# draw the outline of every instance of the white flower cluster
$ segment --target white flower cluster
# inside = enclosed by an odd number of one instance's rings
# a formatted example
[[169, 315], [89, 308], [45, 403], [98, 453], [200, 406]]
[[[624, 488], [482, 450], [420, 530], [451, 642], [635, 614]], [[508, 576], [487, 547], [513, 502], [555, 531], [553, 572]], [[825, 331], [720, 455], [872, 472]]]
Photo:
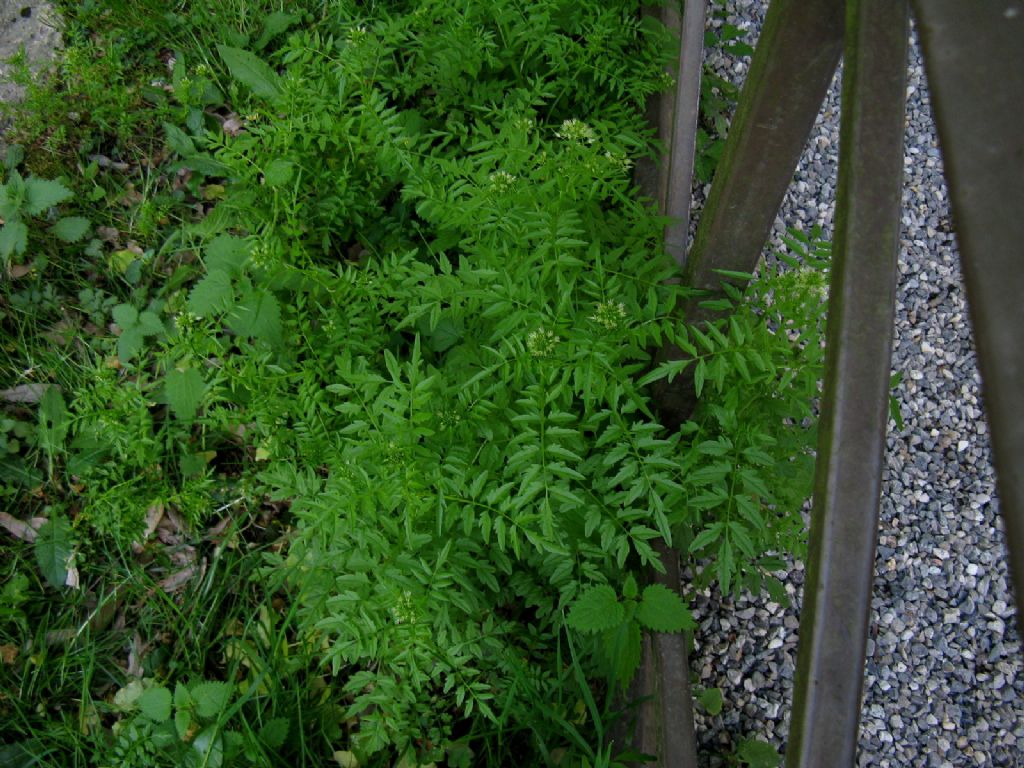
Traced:
[[608, 302], [598, 303], [594, 314], [588, 318], [607, 330], [613, 330], [620, 327], [625, 320], [627, 315], [625, 305], [621, 302]]
[[526, 345], [528, 353], [535, 358], [540, 358], [549, 356], [553, 354], [556, 348], [559, 338], [557, 334], [542, 327], [529, 333], [526, 340]]
[[577, 119], [573, 118], [564, 121], [555, 135], [559, 138], [568, 141], [580, 144], [593, 144], [597, 138], [595, 131], [587, 124]]
[[517, 177], [503, 170], [499, 170], [489, 175], [490, 186], [492, 190], [499, 192], [505, 192], [512, 188]]

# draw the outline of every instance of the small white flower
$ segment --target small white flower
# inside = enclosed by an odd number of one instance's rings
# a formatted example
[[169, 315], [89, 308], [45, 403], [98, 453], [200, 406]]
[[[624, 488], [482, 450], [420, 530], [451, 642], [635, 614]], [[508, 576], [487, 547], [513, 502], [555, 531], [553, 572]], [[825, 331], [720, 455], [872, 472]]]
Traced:
[[577, 119], [573, 118], [564, 121], [559, 130], [556, 131], [556, 136], [561, 139], [581, 144], [593, 144], [597, 138], [596, 134], [592, 128], [587, 124]]
[[600, 302], [596, 308], [595, 313], [588, 318], [607, 330], [613, 330], [619, 327], [625, 320], [627, 315], [625, 305], [621, 302]]
[[518, 177], [505, 171], [500, 170], [489, 175], [490, 186], [492, 190], [499, 192], [509, 191]]
[[633, 163], [626, 155], [607, 151], [603, 154], [608, 162], [620, 171], [624, 173], [629, 171], [632, 167]]
[[540, 358], [552, 355], [556, 349], [559, 338], [557, 334], [542, 327], [529, 333], [526, 340], [526, 345], [528, 353], [535, 358]]

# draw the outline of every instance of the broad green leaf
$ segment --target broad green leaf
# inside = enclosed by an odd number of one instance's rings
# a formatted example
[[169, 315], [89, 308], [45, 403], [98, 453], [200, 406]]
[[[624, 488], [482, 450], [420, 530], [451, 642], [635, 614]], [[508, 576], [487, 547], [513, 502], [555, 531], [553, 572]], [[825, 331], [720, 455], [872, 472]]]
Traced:
[[201, 731], [191, 743], [199, 758], [199, 765], [205, 768], [221, 768], [223, 761], [223, 742], [218, 733], [218, 726], [210, 725]]
[[436, 352], [443, 352], [462, 341], [463, 336], [460, 325], [448, 318], [442, 318], [430, 335], [429, 340], [429, 345], [432, 350]]
[[172, 694], [166, 687], [156, 686], [145, 690], [137, 699], [136, 704], [143, 715], [156, 722], [162, 722], [171, 718]]
[[55, 587], [64, 587], [67, 577], [67, 565], [73, 553], [74, 547], [70, 522], [63, 517], [54, 517], [40, 528], [34, 546], [35, 556], [41, 572], [49, 584]]
[[776, 749], [771, 745], [759, 739], [746, 739], [740, 743], [736, 753], [737, 757], [752, 768], [778, 768], [780, 761], [780, 757]]
[[707, 528], [694, 538], [689, 547], [689, 552], [698, 552], [706, 546], [719, 538], [724, 528], [724, 523], [717, 522]]
[[174, 706], [179, 709], [186, 708], [193, 702], [187, 688], [180, 682], [176, 683], [173, 698]]
[[662, 584], [651, 584], [644, 589], [642, 598], [636, 613], [637, 620], [646, 627], [652, 630], [660, 632], [678, 632], [684, 629], [693, 629], [696, 625], [691, 616], [689, 611], [678, 594]]
[[133, 325], [128, 330], [122, 331], [122, 334], [118, 337], [117, 346], [118, 358], [122, 364], [128, 364], [142, 349], [144, 345], [145, 334], [137, 325]]
[[266, 722], [260, 730], [258, 735], [260, 740], [268, 747], [275, 750], [280, 749], [283, 745], [287, 737], [289, 729], [289, 721], [285, 718], [275, 718]]
[[219, 269], [209, 273], [194, 286], [189, 294], [188, 301], [188, 307], [190, 312], [199, 317], [207, 317], [216, 312], [226, 309], [233, 298], [233, 292], [231, 278], [227, 273]]
[[639, 625], [634, 621], [626, 621], [604, 633], [603, 641], [605, 655], [611, 663], [611, 673], [613, 680], [625, 687], [630, 683], [641, 661], [642, 651], [642, 635]]
[[615, 591], [608, 585], [590, 587], [577, 598], [567, 617], [567, 622], [570, 627], [582, 632], [597, 632], [611, 629], [621, 624], [624, 618], [624, 608], [618, 601]]
[[294, 168], [293, 164], [289, 161], [281, 159], [276, 159], [269, 164], [264, 171], [264, 176], [265, 184], [269, 187], [278, 187], [286, 184], [293, 178]]
[[58, 220], [51, 229], [51, 232], [61, 240], [71, 243], [76, 242], [84, 238], [90, 230], [90, 224], [89, 220], [83, 217], [66, 217]]
[[190, 693], [196, 707], [197, 714], [202, 718], [209, 719], [217, 716], [227, 705], [231, 697], [232, 687], [226, 682], [203, 682], [192, 687]]
[[220, 234], [209, 242], [205, 247], [204, 262], [208, 272], [220, 270], [232, 276], [238, 275], [249, 256], [250, 246], [246, 240], [226, 234]]
[[270, 292], [260, 291], [252, 291], [239, 302], [230, 313], [228, 323], [231, 330], [240, 335], [254, 337], [273, 344], [280, 340], [281, 332], [280, 308], [277, 300]]
[[193, 367], [183, 371], [179, 370], [172, 370], [166, 376], [164, 382], [164, 390], [166, 401], [177, 418], [183, 421], [193, 421], [207, 389], [206, 383], [200, 372]]
[[0, 257], [7, 258], [16, 253], [19, 254], [24, 253], [27, 247], [28, 228], [24, 223], [16, 219], [12, 219], [7, 221], [0, 230]]
[[196, 147], [191, 137], [180, 128], [172, 124], [165, 122], [163, 125], [165, 133], [167, 137], [167, 146], [174, 152], [183, 157], [188, 158], [196, 154]]
[[262, 49], [277, 35], [287, 30], [300, 19], [299, 15], [278, 11], [268, 15], [264, 21], [263, 31], [254, 46], [258, 49]]
[[164, 326], [159, 317], [156, 313], [149, 311], [144, 311], [139, 314], [138, 321], [138, 329], [145, 335], [150, 336], [163, 334], [165, 330]]
[[635, 600], [638, 595], [638, 586], [635, 578], [633, 574], [628, 574], [624, 583], [623, 592], [624, 597], [631, 600]]
[[233, 77], [251, 89], [255, 95], [270, 100], [277, 98], [280, 94], [280, 78], [269, 65], [249, 51], [219, 44], [217, 49]]
[[717, 688], [709, 688], [705, 689], [700, 693], [699, 698], [701, 705], [708, 714], [714, 716], [719, 714], [723, 707], [723, 697], [721, 689]]
[[119, 304], [113, 308], [112, 313], [114, 321], [122, 330], [126, 330], [137, 324], [138, 320], [138, 310], [133, 306], [129, 304]]
[[183, 741], [186, 741], [192, 726], [193, 720], [191, 710], [187, 708], [183, 708], [176, 704], [174, 719], [175, 728], [179, 738]]
[[40, 215], [52, 207], [67, 200], [73, 196], [73, 192], [58, 181], [32, 177], [25, 181], [25, 210], [31, 215]]

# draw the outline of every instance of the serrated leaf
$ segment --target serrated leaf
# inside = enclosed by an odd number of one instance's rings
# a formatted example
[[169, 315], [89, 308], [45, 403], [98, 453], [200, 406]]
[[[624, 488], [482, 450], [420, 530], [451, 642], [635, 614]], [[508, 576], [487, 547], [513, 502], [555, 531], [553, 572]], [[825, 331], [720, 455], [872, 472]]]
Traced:
[[268, 291], [252, 291], [235, 306], [228, 317], [228, 324], [232, 331], [240, 335], [253, 337], [275, 344], [281, 337], [281, 328], [280, 307], [276, 298]]
[[717, 715], [722, 711], [723, 705], [723, 697], [721, 689], [717, 688], [709, 688], [705, 689], [700, 693], [699, 698], [701, 705], [708, 714], [713, 716]]
[[216, 312], [226, 309], [234, 297], [231, 278], [227, 273], [218, 269], [209, 273], [196, 284], [189, 293], [188, 302], [189, 311], [199, 317], [206, 317]]
[[179, 738], [183, 741], [187, 741], [190, 737], [190, 732], [193, 721], [191, 711], [185, 708], [181, 708], [176, 704], [174, 719], [175, 728]]
[[113, 308], [112, 313], [114, 321], [121, 330], [126, 330], [137, 324], [138, 320], [138, 310], [133, 306], [129, 304], [119, 304]]
[[205, 768], [220, 768], [223, 763], [223, 741], [218, 732], [218, 726], [210, 725], [201, 731], [192, 742], [193, 749], [198, 753], [199, 765]]
[[31, 215], [40, 215], [50, 208], [69, 199], [73, 196], [73, 192], [58, 181], [33, 177], [25, 180], [25, 210]]
[[8, 220], [0, 230], [0, 257], [7, 258], [16, 253], [19, 254], [24, 253], [27, 247], [28, 228], [24, 223], [19, 220]]
[[603, 638], [605, 655], [611, 664], [610, 672], [613, 681], [618, 683], [624, 688], [628, 686], [641, 662], [642, 654], [642, 636], [639, 625], [634, 621], [626, 621], [606, 632]]
[[64, 586], [67, 579], [67, 567], [74, 550], [74, 545], [70, 522], [63, 517], [54, 517], [40, 528], [34, 544], [35, 555], [41, 573], [50, 585], [58, 588]]
[[162, 335], [165, 330], [164, 326], [159, 317], [156, 313], [149, 311], [144, 311], [139, 314], [138, 321], [138, 328], [140, 332], [147, 336], [158, 335]]
[[195, 416], [206, 392], [207, 385], [199, 371], [193, 367], [184, 371], [176, 370], [170, 371], [166, 376], [164, 382], [164, 392], [167, 403], [176, 417], [183, 421], [192, 421]]
[[615, 591], [609, 585], [598, 585], [590, 588], [581, 594], [576, 600], [567, 617], [567, 622], [570, 627], [582, 632], [597, 632], [611, 629], [621, 624], [624, 618], [624, 608], [618, 601]]
[[280, 94], [280, 78], [269, 65], [251, 52], [229, 46], [218, 44], [217, 49], [233, 77], [240, 82], [250, 88], [255, 95], [270, 100], [277, 98]]
[[638, 586], [635, 578], [632, 574], [628, 574], [624, 583], [623, 592], [623, 596], [628, 599], [632, 600], [636, 599], [639, 593], [638, 590]]
[[132, 326], [127, 330], [122, 332], [117, 341], [117, 348], [118, 358], [122, 364], [127, 364], [140, 352], [144, 345], [144, 334], [138, 326]]
[[260, 730], [258, 735], [260, 740], [268, 747], [275, 750], [280, 749], [283, 745], [287, 737], [289, 729], [289, 721], [285, 718], [275, 718], [266, 722]]
[[644, 589], [642, 598], [636, 612], [636, 618], [641, 624], [650, 629], [659, 632], [678, 632], [684, 629], [694, 629], [696, 625], [691, 616], [689, 611], [678, 594], [662, 584], [651, 584]]
[[287, 184], [292, 178], [294, 171], [294, 165], [289, 161], [281, 159], [271, 161], [264, 171], [264, 178], [265, 184], [269, 187], [278, 187]]
[[156, 722], [162, 722], [171, 718], [172, 694], [168, 689], [160, 686], [156, 686], [145, 690], [136, 700], [136, 704], [142, 714]]
[[432, 350], [436, 352], [443, 352], [462, 341], [462, 329], [457, 323], [447, 318], [442, 318], [430, 335], [429, 340], [429, 345]]
[[196, 147], [191, 137], [180, 128], [172, 124], [165, 122], [163, 125], [167, 141], [168, 148], [182, 157], [190, 157], [196, 153]]
[[58, 220], [51, 228], [51, 232], [60, 239], [66, 242], [71, 243], [77, 242], [85, 237], [90, 230], [90, 224], [89, 220], [83, 217], [66, 217]]
[[694, 538], [689, 547], [689, 552], [697, 552], [719, 538], [724, 528], [724, 523], [717, 522], [707, 528]]
[[176, 683], [173, 697], [173, 701], [175, 708], [180, 709], [186, 708], [191, 704], [192, 700], [187, 688], [180, 682]]
[[196, 712], [200, 717], [208, 719], [217, 716], [228, 705], [232, 692], [232, 687], [226, 682], [204, 682], [191, 687], [191, 695], [196, 707]]
[[776, 749], [771, 745], [759, 739], [746, 739], [740, 743], [736, 753], [737, 757], [752, 768], [778, 768], [780, 761], [780, 757]]
[[232, 276], [238, 275], [249, 256], [250, 246], [246, 240], [226, 234], [220, 234], [209, 242], [205, 247], [204, 262], [208, 272], [220, 270]]

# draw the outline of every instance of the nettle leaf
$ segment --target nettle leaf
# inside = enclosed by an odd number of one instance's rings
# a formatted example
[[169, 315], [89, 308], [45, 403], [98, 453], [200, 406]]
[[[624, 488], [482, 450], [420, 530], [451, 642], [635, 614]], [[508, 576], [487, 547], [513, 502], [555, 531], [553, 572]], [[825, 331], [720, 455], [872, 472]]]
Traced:
[[54, 517], [40, 528], [34, 544], [35, 556], [41, 572], [49, 584], [55, 587], [63, 587], [67, 579], [67, 567], [74, 550], [74, 545], [70, 522], [63, 517]]
[[16, 253], [19, 254], [24, 253], [27, 247], [28, 229], [26, 225], [19, 220], [8, 220], [0, 230], [0, 257], [7, 258]]
[[145, 334], [139, 326], [135, 325], [126, 330], [118, 337], [117, 346], [118, 359], [123, 364], [129, 363], [142, 349], [144, 345]]
[[90, 224], [89, 220], [83, 217], [66, 217], [58, 220], [51, 228], [51, 232], [57, 237], [65, 242], [72, 243], [80, 241], [87, 235], [90, 230]]
[[737, 757], [752, 768], [778, 768], [780, 761], [780, 757], [776, 749], [771, 745], [759, 739], [746, 739], [740, 743], [736, 753]]
[[248, 51], [224, 45], [218, 44], [217, 49], [233, 77], [248, 87], [256, 95], [271, 101], [281, 95], [280, 78], [272, 68], [257, 56]]
[[642, 636], [639, 625], [634, 621], [626, 621], [606, 632], [603, 638], [605, 656], [610, 661], [611, 679], [618, 682], [624, 687], [628, 685], [640, 664], [642, 656]]
[[164, 326], [159, 317], [156, 313], [149, 311], [142, 311], [138, 317], [138, 328], [145, 336], [162, 335], [165, 330]]
[[73, 192], [58, 181], [32, 177], [25, 181], [25, 210], [31, 215], [40, 215], [50, 208], [69, 199], [73, 196]]
[[246, 240], [231, 235], [221, 234], [216, 237], [205, 246], [204, 262], [209, 273], [219, 270], [224, 272], [231, 276], [237, 276], [249, 257], [251, 248]]
[[662, 584], [651, 584], [644, 589], [642, 598], [636, 613], [637, 620], [646, 627], [657, 632], [678, 632], [684, 629], [694, 629], [696, 625], [689, 611], [678, 594]]
[[167, 147], [182, 157], [190, 157], [196, 153], [196, 147], [191, 137], [180, 128], [169, 123], [164, 122], [163, 126], [167, 139]]
[[285, 718], [274, 718], [266, 722], [258, 732], [259, 740], [268, 747], [272, 749], [280, 749], [283, 745], [287, 737], [289, 730], [289, 721]]
[[198, 370], [191, 368], [184, 371], [174, 370], [167, 374], [164, 381], [164, 391], [166, 401], [177, 418], [183, 421], [193, 421], [207, 389], [207, 384]]
[[251, 291], [235, 306], [228, 318], [228, 326], [236, 333], [243, 336], [248, 336], [272, 343], [279, 341], [281, 336], [281, 320], [279, 303], [272, 293], [265, 291]]
[[209, 719], [217, 716], [228, 705], [232, 692], [232, 687], [226, 682], [204, 682], [191, 687], [191, 697], [195, 704], [197, 714], [202, 718]]
[[129, 304], [119, 304], [113, 308], [112, 313], [114, 321], [122, 330], [126, 330], [136, 325], [138, 321], [138, 310], [133, 306]]
[[269, 164], [264, 171], [264, 178], [265, 184], [269, 187], [277, 187], [285, 185], [292, 179], [294, 171], [294, 165], [289, 161], [281, 159], [276, 159]]
[[144, 691], [137, 700], [136, 704], [142, 714], [154, 721], [161, 722], [168, 720], [171, 716], [172, 700], [172, 694], [168, 689], [160, 686], [155, 686]]
[[699, 698], [700, 704], [708, 714], [713, 716], [717, 715], [722, 711], [723, 705], [723, 694], [719, 687], [705, 689], [700, 693]]
[[206, 317], [214, 313], [227, 309], [233, 298], [233, 291], [231, 278], [226, 272], [219, 269], [211, 272], [198, 282], [189, 293], [188, 302], [189, 311], [199, 317]]
[[597, 632], [611, 629], [623, 623], [624, 615], [624, 608], [618, 601], [615, 591], [608, 584], [592, 587], [581, 594], [576, 600], [567, 617], [567, 622], [570, 627], [582, 632]]

